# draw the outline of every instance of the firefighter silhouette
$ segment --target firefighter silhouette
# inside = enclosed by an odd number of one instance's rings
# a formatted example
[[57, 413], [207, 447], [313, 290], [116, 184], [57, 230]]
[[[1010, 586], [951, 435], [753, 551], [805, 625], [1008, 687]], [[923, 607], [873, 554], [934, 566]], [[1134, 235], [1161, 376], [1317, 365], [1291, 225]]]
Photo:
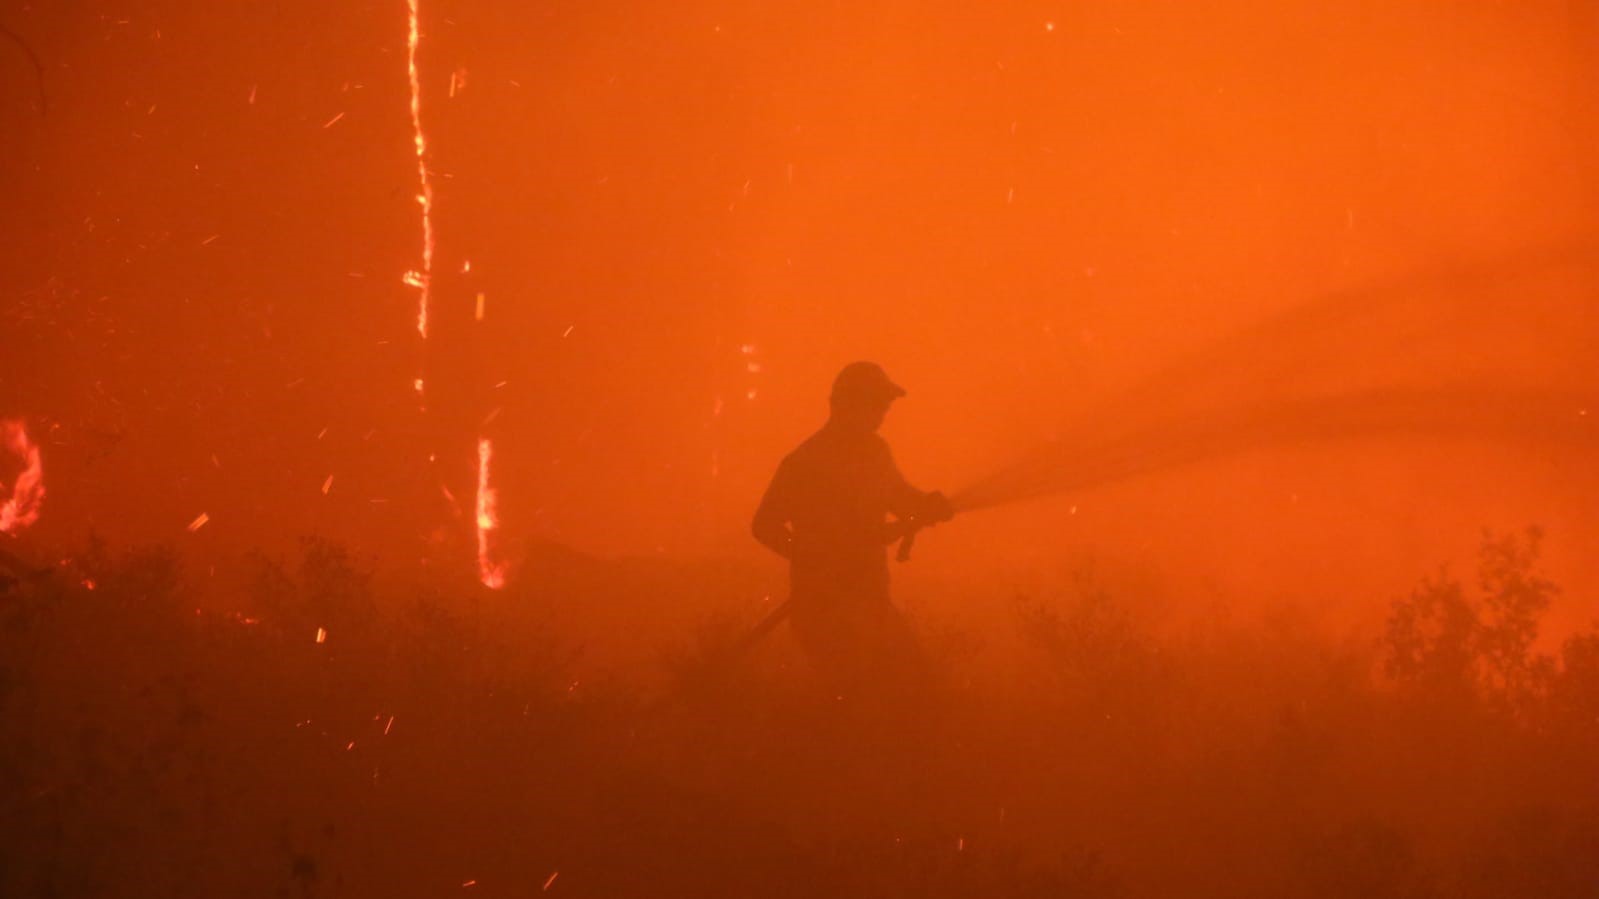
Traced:
[[887, 548], [890, 543], [913, 536], [917, 529], [951, 519], [954, 509], [943, 493], [918, 490], [905, 480], [879, 430], [892, 403], [906, 393], [874, 362], [855, 362], [843, 368], [832, 385], [828, 421], [782, 460], [751, 523], [754, 538], [790, 562], [789, 622], [815, 670], [840, 694], [872, 689], [913, 675], [921, 662], [917, 644], [905, 619], [891, 603]]

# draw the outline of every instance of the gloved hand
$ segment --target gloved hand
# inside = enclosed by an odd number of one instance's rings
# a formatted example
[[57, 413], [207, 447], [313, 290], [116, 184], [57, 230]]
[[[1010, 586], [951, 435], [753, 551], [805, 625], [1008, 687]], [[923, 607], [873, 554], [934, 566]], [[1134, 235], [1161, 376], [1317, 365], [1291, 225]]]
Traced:
[[922, 514], [929, 522], [934, 524], [949, 521], [954, 517], [956, 510], [951, 500], [940, 491], [934, 491], [925, 495]]

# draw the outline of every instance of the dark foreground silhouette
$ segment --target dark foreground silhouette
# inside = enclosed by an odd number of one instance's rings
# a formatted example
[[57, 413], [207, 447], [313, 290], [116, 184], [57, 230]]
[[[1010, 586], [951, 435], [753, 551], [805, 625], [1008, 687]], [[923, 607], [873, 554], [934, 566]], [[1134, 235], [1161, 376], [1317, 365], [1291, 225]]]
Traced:
[[[1320, 633], [1289, 615], [1173, 633], [1138, 618], [1141, 597], [1108, 592], [1089, 578], [1011, 603], [1005, 633], [951, 633], [936, 619], [914, 619], [937, 677], [939, 716], [918, 718], [918, 739], [902, 740], [891, 708], [870, 732], [844, 704], [818, 694], [781, 633], [734, 676], [682, 690], [758, 613], [717, 597], [748, 596], [744, 575], [714, 567], [653, 568], [547, 553], [535, 578], [496, 594], [458, 593], [391, 573], [376, 577], [338, 547], [311, 541], [295, 560], [259, 560], [236, 589], [200, 594], [210, 572], [186, 573], [168, 550], [82, 551], [53, 576], [12, 578], [0, 591], [0, 895], [24, 897], [581, 896], [977, 896], [1592, 897], [1599, 882], [1599, 633], [1575, 634], [1545, 655], [1533, 641], [1554, 587], [1538, 576], [1536, 535], [1489, 538], [1465, 580], [1440, 575], [1393, 602], [1387, 632], [1374, 640]], [[677, 648], [663, 678], [598, 665], [602, 628], [622, 641], [643, 632]], [[975, 637], [1017, 640], [1000, 665], [968, 650]], [[952, 598], [1004, 606], [1006, 594]], [[594, 624], [579, 652], [573, 621]]]

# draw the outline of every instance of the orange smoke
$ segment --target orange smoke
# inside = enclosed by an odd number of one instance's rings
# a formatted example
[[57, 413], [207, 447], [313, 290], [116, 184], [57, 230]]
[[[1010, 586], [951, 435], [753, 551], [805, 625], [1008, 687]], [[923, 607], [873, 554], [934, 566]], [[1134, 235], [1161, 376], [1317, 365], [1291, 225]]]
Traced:
[[22, 460], [23, 468], [0, 509], [0, 533], [14, 534], [37, 521], [45, 494], [41, 457], [38, 447], [30, 439], [21, 420], [0, 420], [0, 448]]

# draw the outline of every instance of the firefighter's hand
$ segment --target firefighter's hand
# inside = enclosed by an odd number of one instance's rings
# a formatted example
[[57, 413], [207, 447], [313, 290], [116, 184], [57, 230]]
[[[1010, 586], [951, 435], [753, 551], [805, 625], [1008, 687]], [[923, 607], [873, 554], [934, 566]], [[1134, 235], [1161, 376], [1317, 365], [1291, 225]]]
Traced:
[[951, 520], [954, 516], [956, 510], [951, 500], [940, 491], [934, 491], [925, 495], [925, 503], [922, 515], [931, 525]]

